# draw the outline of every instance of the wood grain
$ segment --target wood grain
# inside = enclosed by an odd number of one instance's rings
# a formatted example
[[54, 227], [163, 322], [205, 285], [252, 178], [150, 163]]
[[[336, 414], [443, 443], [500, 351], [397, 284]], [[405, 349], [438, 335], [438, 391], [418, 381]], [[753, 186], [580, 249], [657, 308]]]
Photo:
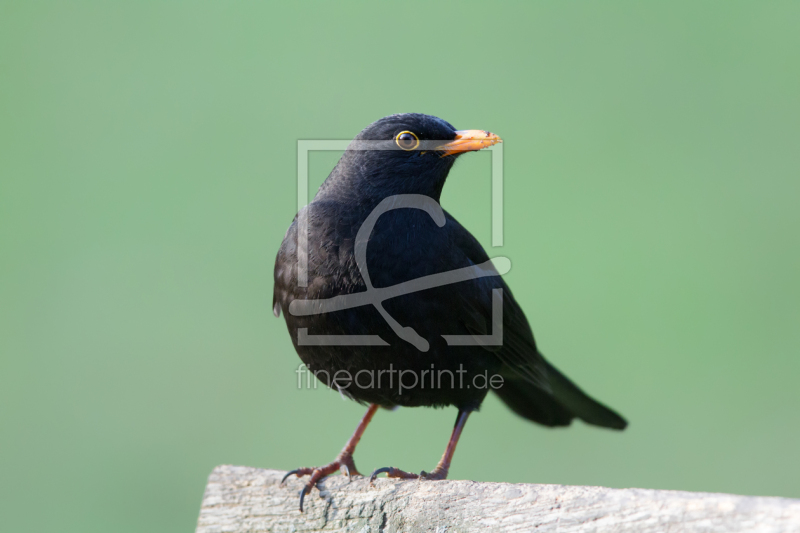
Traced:
[[222, 465], [215, 468], [209, 477], [197, 526], [197, 533], [250, 532], [350, 532], [357, 533], [398, 532], [526, 532], [530, 531], [561, 532], [781, 532], [800, 531], [800, 500], [721, 494], [639, 489], [611, 489], [602, 487], [492, 483], [450, 480], [444, 481], [403, 481], [380, 479], [371, 487], [366, 478], [355, 478], [350, 482], [337, 474], [320, 483], [320, 490], [307, 495], [304, 514], [298, 511], [298, 494], [303, 482], [291, 477], [283, 487], [279, 483], [285, 472], [237, 466]]

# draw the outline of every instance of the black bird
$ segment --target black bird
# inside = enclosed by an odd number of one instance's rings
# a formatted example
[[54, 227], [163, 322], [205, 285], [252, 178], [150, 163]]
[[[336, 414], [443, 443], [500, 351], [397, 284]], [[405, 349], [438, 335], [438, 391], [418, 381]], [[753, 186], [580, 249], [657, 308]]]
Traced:
[[370, 407], [336, 461], [318, 468], [299, 468], [286, 475], [311, 476], [300, 494], [300, 511], [305, 497], [319, 480], [338, 470], [349, 475], [358, 474], [351, 454], [378, 407], [412, 406], [458, 407], [458, 419], [443, 457], [430, 473], [413, 474], [391, 467], [374, 471], [371, 480], [380, 472], [396, 478], [446, 479], [454, 449], [469, 413], [478, 409], [490, 388], [519, 416], [546, 426], [567, 426], [576, 417], [592, 425], [621, 430], [628, 424], [620, 415], [589, 397], [541, 356], [524, 313], [477, 240], [437, 204], [448, 174], [457, 156], [502, 142], [498, 136], [483, 130], [458, 131], [446, 121], [425, 114], [398, 114], [383, 118], [366, 127], [351, 143], [310, 204], [298, 213], [286, 234], [275, 262], [273, 311], [277, 317], [283, 312], [295, 349], [309, 370], [326, 385]]

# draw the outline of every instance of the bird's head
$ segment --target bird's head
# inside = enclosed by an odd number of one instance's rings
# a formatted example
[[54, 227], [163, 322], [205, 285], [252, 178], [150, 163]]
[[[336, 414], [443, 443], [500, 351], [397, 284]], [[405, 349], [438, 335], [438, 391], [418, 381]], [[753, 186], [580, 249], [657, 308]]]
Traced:
[[356, 136], [320, 191], [340, 192], [348, 195], [369, 196], [377, 200], [396, 194], [423, 194], [438, 200], [446, 178], [456, 158], [463, 153], [479, 150], [502, 142], [499, 136], [484, 130], [457, 130], [449, 123], [439, 118], [425, 114], [410, 113], [387, 116], [369, 125]]

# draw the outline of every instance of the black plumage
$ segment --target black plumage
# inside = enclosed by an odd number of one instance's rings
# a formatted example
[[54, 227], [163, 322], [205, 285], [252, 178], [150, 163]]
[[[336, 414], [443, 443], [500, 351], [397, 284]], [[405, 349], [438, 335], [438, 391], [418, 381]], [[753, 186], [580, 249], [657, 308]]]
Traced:
[[[427, 351], [399, 337], [372, 304], [319, 314], [299, 315], [289, 309], [294, 300], [322, 300], [368, 290], [355, 256], [358, 231], [371, 212], [385, 199], [397, 195], [420, 195], [438, 202], [449, 171], [458, 155], [500, 142], [499, 137], [479, 130], [459, 131], [441, 119], [423, 114], [402, 114], [386, 117], [365, 128], [355, 139], [307, 207], [298, 214], [286, 234], [275, 263], [274, 314], [282, 312], [299, 357], [319, 379], [357, 401], [373, 405], [352, 439], [334, 463], [317, 469], [300, 469], [293, 473], [312, 476], [301, 497], [321, 478], [341, 467], [355, 474], [352, 451], [377, 406], [455, 406], [460, 410], [457, 425], [445, 456], [428, 478], [445, 478], [454, 446], [468, 413], [477, 409], [491, 389], [516, 413], [525, 418], [547, 426], [568, 426], [575, 417], [604, 428], [623, 429], [627, 422], [616, 413], [589, 397], [541, 356], [525, 315], [500, 275], [493, 275], [401, 295], [383, 301], [383, 308], [401, 327], [412, 328], [427, 344]], [[475, 238], [447, 212], [441, 228], [428, 211], [402, 207], [380, 215], [366, 243], [366, 266], [374, 288], [385, 288], [422, 277], [487, 263], [489, 257]], [[487, 335], [493, 331], [492, 316], [493, 289], [502, 289], [502, 345], [449, 346], [442, 335]], [[298, 342], [301, 328], [310, 335], [377, 335], [389, 345], [360, 346], [305, 344]], [[307, 287], [298, 283], [298, 230], [301, 213], [307, 221]], [[471, 386], [479, 375], [503, 377], [500, 388]], [[404, 385], [417, 385], [399, 388], [396, 377], [390, 385], [387, 373], [392, 369], [406, 377]], [[395, 477], [416, 477], [396, 469], [380, 469]], [[379, 383], [374, 378], [378, 372], [385, 371]]]

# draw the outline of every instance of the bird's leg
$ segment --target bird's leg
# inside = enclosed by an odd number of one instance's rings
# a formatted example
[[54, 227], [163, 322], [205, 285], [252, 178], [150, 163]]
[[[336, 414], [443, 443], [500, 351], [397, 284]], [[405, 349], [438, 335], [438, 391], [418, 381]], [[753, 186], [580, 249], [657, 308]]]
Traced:
[[409, 473], [393, 467], [386, 467], [375, 470], [370, 477], [370, 483], [373, 483], [376, 477], [382, 473], [386, 473], [388, 478], [415, 479], [442, 480], [447, 478], [448, 472], [455, 449], [470, 411], [460, 410], [452, 433], [444, 454], [435, 468], [429, 473], [423, 471], [419, 474]]
[[319, 481], [331, 474], [339, 470], [350, 478], [354, 475], [361, 475], [357, 470], [352, 456], [356, 446], [360, 440], [365, 430], [378, 408], [378, 404], [372, 404], [361, 420], [356, 429], [340, 453], [334, 461], [321, 467], [301, 468], [288, 472], [284, 477], [281, 482], [282, 483], [290, 476], [294, 474], [298, 477], [309, 475], [311, 476], [308, 482], [300, 492], [300, 511], [303, 512], [303, 504], [304, 498]]

